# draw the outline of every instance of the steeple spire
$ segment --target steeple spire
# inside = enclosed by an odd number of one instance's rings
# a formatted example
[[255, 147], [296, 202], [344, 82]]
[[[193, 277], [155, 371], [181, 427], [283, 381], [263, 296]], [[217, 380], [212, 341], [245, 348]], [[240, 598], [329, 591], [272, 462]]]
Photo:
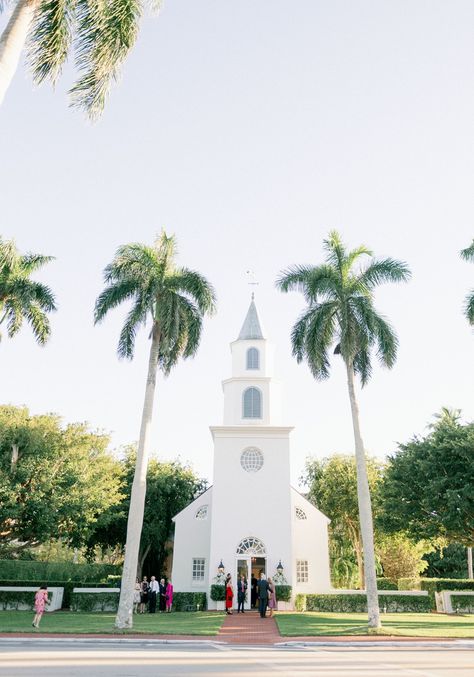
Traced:
[[251, 302], [248, 311], [238, 337], [238, 340], [253, 339], [264, 339], [261, 325], [254, 300], [254, 294], [252, 291]]

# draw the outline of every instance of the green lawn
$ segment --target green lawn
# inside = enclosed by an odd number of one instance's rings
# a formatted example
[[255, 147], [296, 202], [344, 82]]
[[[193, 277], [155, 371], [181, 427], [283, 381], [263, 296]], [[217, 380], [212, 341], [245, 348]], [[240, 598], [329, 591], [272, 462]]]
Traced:
[[167, 614], [153, 614], [135, 615], [133, 631], [119, 631], [114, 628], [115, 613], [78, 613], [62, 611], [45, 613], [38, 630], [32, 627], [33, 613], [25, 611], [0, 611], [0, 632], [68, 633], [76, 634], [89, 633], [126, 633], [199, 635], [206, 636], [217, 635], [225, 617], [223, 613], [209, 612], [199, 612], [191, 613], [183, 612]]
[[[474, 638], [474, 615], [446, 616], [447, 615], [398, 613], [398, 614], [381, 614], [383, 628], [380, 634], [402, 636], [427, 637], [465, 638]], [[367, 615], [352, 613], [341, 614], [331, 613], [306, 612], [304, 613], [285, 613], [276, 615], [276, 619], [281, 635], [289, 637], [304, 636], [366, 635], [367, 635]]]

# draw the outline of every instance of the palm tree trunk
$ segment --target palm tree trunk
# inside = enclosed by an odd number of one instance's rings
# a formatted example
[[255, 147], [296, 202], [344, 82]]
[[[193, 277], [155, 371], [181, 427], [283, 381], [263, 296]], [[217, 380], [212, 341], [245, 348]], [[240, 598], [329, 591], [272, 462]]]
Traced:
[[18, 0], [9, 21], [0, 38], [0, 104], [2, 103], [6, 92], [15, 74], [28, 33], [38, 1], [39, 0]]
[[134, 478], [132, 486], [127, 526], [127, 534], [125, 548], [125, 554], [118, 611], [116, 617], [115, 626], [120, 629], [133, 628], [133, 606], [134, 590], [137, 574], [140, 541], [143, 523], [145, 499], [146, 495], [146, 481], [150, 441], [151, 427], [158, 361], [160, 336], [158, 330], [153, 330], [149, 359], [148, 372], [135, 470]]
[[369, 628], [381, 628], [376, 576], [372, 512], [364, 446], [360, 430], [358, 405], [355, 392], [354, 381], [354, 371], [351, 363], [346, 362], [347, 378], [354, 434], [357, 475], [357, 486], [360, 524], [364, 556], [365, 584], [368, 608], [368, 622]]

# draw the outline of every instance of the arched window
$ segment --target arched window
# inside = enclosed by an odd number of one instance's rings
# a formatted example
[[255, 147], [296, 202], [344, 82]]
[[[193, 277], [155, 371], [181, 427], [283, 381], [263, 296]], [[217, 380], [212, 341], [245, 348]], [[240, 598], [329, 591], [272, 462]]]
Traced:
[[203, 520], [207, 519], [208, 513], [208, 505], [204, 505], [199, 508], [195, 514], [195, 519], [199, 520]]
[[301, 508], [297, 506], [296, 505], [295, 510], [296, 519], [302, 520], [306, 520], [307, 518], [307, 516], [304, 510]]
[[245, 390], [243, 394], [243, 418], [262, 418], [262, 398], [260, 390], [254, 387], [250, 387]]
[[236, 554], [257, 555], [265, 555], [266, 550], [264, 544], [260, 539], [253, 537], [246, 537], [241, 541], [236, 550]]
[[246, 369], [259, 369], [259, 353], [258, 348], [252, 347], [247, 350], [246, 361]]

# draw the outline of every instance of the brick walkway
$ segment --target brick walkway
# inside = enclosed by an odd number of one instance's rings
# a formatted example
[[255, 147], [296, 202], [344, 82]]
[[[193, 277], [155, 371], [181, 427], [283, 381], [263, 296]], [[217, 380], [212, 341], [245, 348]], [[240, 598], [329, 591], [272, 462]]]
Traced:
[[237, 614], [235, 610], [232, 615], [226, 616], [224, 622], [216, 639], [220, 641], [224, 641], [230, 644], [260, 645], [265, 644], [271, 645], [282, 640], [274, 619], [267, 616], [265, 619], [260, 618], [259, 612], [253, 611], [247, 611], [243, 614]]

